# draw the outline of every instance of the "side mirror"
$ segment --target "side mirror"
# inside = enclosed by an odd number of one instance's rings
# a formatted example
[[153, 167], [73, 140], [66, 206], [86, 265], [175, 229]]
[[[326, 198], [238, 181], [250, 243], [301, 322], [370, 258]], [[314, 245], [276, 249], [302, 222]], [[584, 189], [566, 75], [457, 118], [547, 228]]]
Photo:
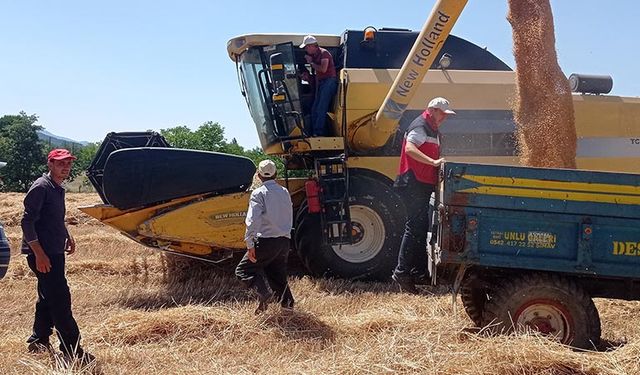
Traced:
[[275, 53], [270, 56], [270, 68], [272, 80], [275, 82], [280, 82], [285, 80], [284, 62], [284, 58], [282, 53]]

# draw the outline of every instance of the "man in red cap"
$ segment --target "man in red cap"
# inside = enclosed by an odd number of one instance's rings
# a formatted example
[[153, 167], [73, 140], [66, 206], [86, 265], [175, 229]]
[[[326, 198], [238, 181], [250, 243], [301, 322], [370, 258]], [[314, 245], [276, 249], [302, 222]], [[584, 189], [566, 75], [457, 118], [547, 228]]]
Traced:
[[78, 360], [82, 363], [88, 363], [94, 360], [94, 356], [84, 352], [80, 344], [80, 331], [71, 311], [71, 297], [65, 274], [65, 253], [71, 255], [76, 251], [76, 245], [65, 224], [65, 191], [61, 184], [69, 176], [73, 162], [77, 158], [65, 149], [54, 149], [48, 155], [47, 164], [49, 171], [33, 183], [24, 199], [24, 212], [21, 224], [23, 234], [22, 253], [27, 255], [27, 263], [36, 276], [38, 297], [35, 308], [35, 316], [32, 334], [27, 341], [29, 352], [51, 351], [50, 337], [55, 327], [60, 341], [59, 347], [66, 359], [71, 361]]

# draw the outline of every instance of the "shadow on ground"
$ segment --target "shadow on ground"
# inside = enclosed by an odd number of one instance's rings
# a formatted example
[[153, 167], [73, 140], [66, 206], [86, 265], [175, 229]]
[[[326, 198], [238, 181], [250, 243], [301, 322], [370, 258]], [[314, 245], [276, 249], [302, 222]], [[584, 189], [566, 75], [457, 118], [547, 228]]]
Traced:
[[335, 337], [335, 332], [331, 327], [313, 315], [308, 313], [296, 310], [281, 310], [273, 315], [266, 316], [263, 323], [265, 326], [278, 329], [282, 334], [286, 338], [297, 341], [304, 340], [318, 340], [324, 342], [332, 342]]
[[[385, 282], [359, 281], [336, 279], [310, 278], [315, 287], [320, 290], [330, 294], [348, 294], [371, 293], [379, 294], [384, 293], [401, 293], [399, 287], [391, 281]], [[433, 286], [429, 285], [417, 285], [420, 295], [426, 296], [443, 295], [450, 294], [450, 288], [446, 285]]]
[[142, 283], [122, 292], [108, 303], [116, 303], [129, 309], [152, 310], [195, 304], [202, 305], [210, 305], [243, 301], [255, 300], [255, 294], [234, 278], [217, 275], [205, 280], [196, 279], [179, 282], [146, 285]]

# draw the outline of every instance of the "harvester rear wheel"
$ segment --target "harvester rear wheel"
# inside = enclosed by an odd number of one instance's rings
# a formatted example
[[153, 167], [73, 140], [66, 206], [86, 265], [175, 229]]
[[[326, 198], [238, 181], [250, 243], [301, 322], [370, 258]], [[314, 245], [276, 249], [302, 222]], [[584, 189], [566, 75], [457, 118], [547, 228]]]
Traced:
[[355, 279], [385, 279], [389, 277], [396, 263], [401, 237], [401, 226], [404, 221], [404, 211], [399, 199], [389, 186], [373, 178], [356, 175], [351, 177], [350, 186], [350, 206], [353, 229], [354, 243], [350, 245], [324, 245], [322, 239], [321, 219], [319, 214], [308, 214], [306, 205], [302, 206], [298, 215], [295, 239], [298, 254], [308, 270], [312, 275]]
[[578, 348], [593, 349], [599, 342], [601, 332], [600, 319], [596, 308], [592, 300], [586, 292], [573, 281], [556, 275], [540, 274], [533, 274], [514, 279], [510, 282], [501, 283], [501, 289], [496, 289], [491, 300], [487, 302], [482, 318], [484, 326], [491, 326], [491, 330], [498, 333], [505, 332], [534, 330], [564, 344]]

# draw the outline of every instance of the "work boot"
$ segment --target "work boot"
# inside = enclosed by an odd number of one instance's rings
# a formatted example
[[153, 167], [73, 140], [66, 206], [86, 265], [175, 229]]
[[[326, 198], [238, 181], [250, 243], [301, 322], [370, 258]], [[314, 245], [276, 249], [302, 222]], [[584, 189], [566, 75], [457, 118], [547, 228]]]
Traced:
[[36, 340], [28, 343], [28, 352], [34, 354], [49, 353], [53, 352], [53, 348], [50, 343], [51, 342], [45, 341]]
[[286, 299], [288, 300], [283, 300], [281, 303], [281, 308], [285, 310], [293, 310], [294, 306], [294, 300], [292, 299]]
[[392, 276], [392, 280], [399, 286], [401, 292], [403, 292], [413, 294], [418, 294], [418, 290], [416, 289], [413, 277], [406, 277], [400, 276], [394, 273]]
[[269, 300], [271, 299], [272, 295], [272, 293], [258, 293], [258, 300], [259, 302], [257, 307], [255, 311], [254, 310], [255, 315], [258, 315], [266, 311], [268, 307]]
[[264, 279], [260, 277], [257, 277], [252, 280], [251, 284], [251, 288], [255, 290], [256, 294], [258, 295], [258, 299], [259, 303], [255, 311], [256, 316], [257, 315], [267, 310], [269, 301], [272, 298], [273, 294], [267, 285]]
[[428, 273], [420, 273], [422, 274], [417, 274], [412, 276], [415, 285], [430, 285], [431, 283], [431, 279]]

